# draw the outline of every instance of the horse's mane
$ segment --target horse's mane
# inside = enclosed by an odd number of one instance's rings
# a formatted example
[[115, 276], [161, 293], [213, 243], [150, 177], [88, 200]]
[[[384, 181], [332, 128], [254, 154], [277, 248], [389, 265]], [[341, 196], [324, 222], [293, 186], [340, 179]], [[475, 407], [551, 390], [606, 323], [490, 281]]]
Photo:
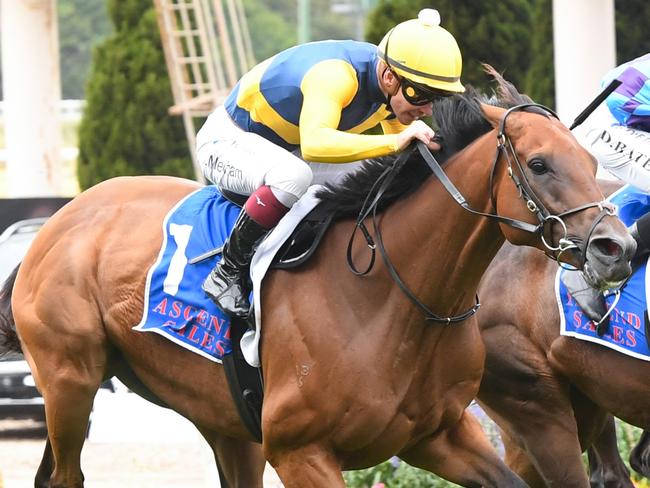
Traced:
[[[435, 154], [437, 160], [442, 164], [454, 155], [493, 128], [484, 117], [479, 104], [487, 104], [507, 108], [532, 101], [528, 96], [519, 93], [512, 83], [505, 80], [495, 69], [488, 65], [484, 65], [485, 71], [498, 83], [495, 91], [490, 97], [468, 85], [464, 93], [441, 99], [434, 104], [433, 111], [434, 126], [437, 127], [436, 133], [441, 141], [442, 150]], [[392, 164], [398, 156], [393, 155], [365, 160], [358, 171], [346, 175], [339, 184], [328, 184], [316, 194], [324, 203], [327, 210], [335, 213], [339, 217], [357, 215], [370, 189], [388, 165]], [[417, 151], [413, 151], [400, 173], [386, 190], [379, 204], [379, 210], [413, 192], [431, 175], [431, 171]]]

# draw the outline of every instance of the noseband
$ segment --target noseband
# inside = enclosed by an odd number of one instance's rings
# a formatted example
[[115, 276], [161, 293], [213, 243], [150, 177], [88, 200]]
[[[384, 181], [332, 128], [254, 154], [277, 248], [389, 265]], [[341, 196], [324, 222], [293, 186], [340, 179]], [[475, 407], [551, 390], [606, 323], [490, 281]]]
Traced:
[[[580, 251], [582, 268], [586, 259], [586, 249], [592, 234], [604, 217], [615, 215], [615, 207], [608, 202], [603, 201], [587, 203], [557, 214], [552, 214], [535, 194], [530, 185], [512, 143], [505, 130], [507, 118], [511, 113], [535, 106], [558, 119], [557, 113], [544, 106], [534, 103], [527, 103], [508, 108], [499, 124], [497, 136], [497, 146], [490, 175], [490, 196], [495, 213], [487, 213], [474, 210], [447, 176], [424, 142], [417, 141], [417, 149], [432, 171], [455, 201], [465, 209], [471, 213], [489, 218], [523, 231], [539, 234], [548, 256], [555, 259], [561, 267], [560, 256], [569, 249], [576, 249]], [[382, 173], [370, 190], [357, 218], [356, 224], [348, 244], [347, 255], [348, 266], [355, 275], [364, 276], [374, 267], [376, 249], [378, 248], [386, 266], [393, 279], [403, 292], [423, 313], [426, 320], [448, 324], [462, 322], [472, 316], [481, 306], [477, 295], [474, 307], [461, 314], [449, 317], [438, 316], [419, 300], [403, 281], [387, 255], [376, 218], [377, 206], [385, 191], [416, 147], [411, 145]], [[519, 197], [524, 200], [529, 211], [537, 217], [538, 221], [537, 225], [497, 214], [493, 183], [497, 165], [501, 155], [508, 166], [508, 174], [518, 189]], [[598, 207], [600, 212], [593, 222], [582, 245], [569, 239], [566, 225], [563, 218], [593, 207]], [[352, 250], [355, 234], [360, 228], [371, 251], [371, 257], [368, 267], [363, 271], [358, 270], [352, 261]], [[557, 247], [548, 243], [543, 233], [555, 223], [561, 225], [564, 235], [558, 241]], [[363, 222], [371, 214], [377, 242], [376, 244]], [[513, 161], [518, 174], [513, 171]]]

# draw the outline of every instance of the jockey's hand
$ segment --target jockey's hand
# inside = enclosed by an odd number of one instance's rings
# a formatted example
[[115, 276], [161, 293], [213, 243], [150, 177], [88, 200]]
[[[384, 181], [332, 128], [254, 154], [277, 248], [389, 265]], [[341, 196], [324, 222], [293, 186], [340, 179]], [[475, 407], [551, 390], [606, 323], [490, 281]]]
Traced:
[[431, 140], [427, 145], [427, 146], [431, 152], [436, 152], [441, 150], [441, 140], [442, 139], [435, 135], [434, 136]]
[[399, 151], [403, 150], [415, 139], [422, 141], [428, 146], [431, 151], [439, 151], [441, 147], [438, 142], [434, 140], [435, 133], [431, 127], [430, 127], [424, 122], [420, 120], [416, 120], [403, 131], [398, 134], [398, 141]]

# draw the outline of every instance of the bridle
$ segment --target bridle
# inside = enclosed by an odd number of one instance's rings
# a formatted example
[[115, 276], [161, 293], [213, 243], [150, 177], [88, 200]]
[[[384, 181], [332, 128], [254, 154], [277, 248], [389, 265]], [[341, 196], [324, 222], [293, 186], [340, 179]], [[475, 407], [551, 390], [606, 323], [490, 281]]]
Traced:
[[[511, 141], [505, 132], [508, 115], [534, 106], [557, 119], [557, 114], [545, 106], [534, 103], [526, 103], [509, 108], [503, 116], [498, 126], [496, 151], [489, 179], [490, 195], [494, 213], [488, 213], [474, 210], [447, 176], [440, 165], [424, 143], [419, 141], [404, 151], [400, 155], [379, 177], [369, 192], [362, 206], [349, 242], [347, 252], [348, 266], [355, 275], [364, 276], [374, 267], [376, 249], [378, 248], [390, 275], [406, 296], [423, 312], [426, 320], [448, 324], [462, 322], [476, 313], [481, 304], [477, 295], [474, 307], [461, 314], [448, 317], [438, 316], [416, 297], [400, 277], [386, 252], [376, 217], [378, 203], [386, 190], [416, 148], [432, 171], [455, 201], [468, 212], [498, 221], [514, 228], [539, 235], [548, 256], [556, 260], [561, 267], [560, 256], [570, 249], [578, 249], [581, 255], [580, 268], [585, 264], [587, 246], [596, 227], [604, 217], [615, 215], [615, 207], [608, 202], [603, 201], [586, 203], [557, 214], [552, 214], [535, 194], [531, 187]], [[508, 167], [507, 172], [517, 188], [520, 198], [524, 200], [529, 211], [535, 215], [538, 221], [537, 225], [498, 214], [494, 194], [494, 178], [499, 160], [504, 160]], [[570, 239], [563, 218], [593, 207], [600, 209], [589, 230], [583, 243], [577, 243]], [[368, 267], [363, 271], [358, 270], [352, 261], [352, 248], [357, 229], [361, 230], [371, 251], [371, 258]], [[545, 236], [546, 229], [550, 230], [553, 224], [560, 224], [564, 234], [555, 246], [548, 242]], [[363, 222], [371, 214], [377, 243], [375, 243]]]
[[[533, 233], [539, 233], [547, 255], [557, 261], [560, 266], [564, 263], [560, 261], [561, 254], [570, 249], [577, 249], [580, 253], [580, 269], [584, 266], [586, 255], [586, 248], [596, 227], [604, 217], [615, 215], [616, 211], [614, 204], [604, 201], [587, 203], [557, 214], [552, 214], [535, 194], [531, 187], [511, 141], [505, 131], [507, 117], [513, 112], [531, 107], [535, 107], [544, 111], [556, 118], [559, 118], [554, 111], [542, 105], [534, 103], [527, 103], [512, 107], [506, 111], [499, 124], [497, 136], [497, 149], [490, 178], [491, 201], [496, 213], [496, 202], [494, 196], [493, 180], [500, 153], [508, 166], [508, 173], [518, 190], [520, 198], [526, 200], [526, 206], [531, 213], [535, 214], [539, 222], [537, 226], [526, 228], [532, 225], [515, 219], [508, 225]], [[566, 225], [563, 218], [593, 207], [598, 207], [600, 212], [591, 225], [586, 238], [580, 245], [569, 239]], [[558, 241], [557, 247], [547, 242], [545, 235], [545, 230], [550, 229], [556, 223], [561, 226], [564, 234]], [[518, 175], [513, 172], [513, 162], [517, 169]]]

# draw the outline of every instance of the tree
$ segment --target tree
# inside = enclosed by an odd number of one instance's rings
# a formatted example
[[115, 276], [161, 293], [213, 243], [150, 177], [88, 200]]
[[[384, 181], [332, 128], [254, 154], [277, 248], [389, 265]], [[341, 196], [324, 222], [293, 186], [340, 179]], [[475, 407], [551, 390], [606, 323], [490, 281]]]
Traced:
[[62, 95], [63, 99], [83, 99], [85, 85], [90, 67], [92, 48], [110, 33], [111, 28], [106, 10], [106, 0], [58, 0], [59, 37]]
[[114, 26], [114, 33], [94, 49], [92, 69], [87, 87], [87, 103], [80, 126], [78, 172], [80, 186], [85, 189], [101, 181], [118, 175], [163, 174], [192, 177], [193, 171], [181, 118], [168, 116], [167, 109], [173, 102], [153, 4], [150, 0], [109, 0], [109, 14]]
[[534, 100], [553, 109], [555, 103], [554, 62], [552, 10], [551, 0], [536, 0], [534, 6], [530, 57], [530, 62], [525, 76], [524, 91]]
[[281, 12], [273, 9], [264, 0], [245, 0], [244, 5], [255, 59], [259, 61], [266, 59], [291, 46], [296, 43], [296, 25], [288, 22]]
[[648, 26], [647, 19], [650, 19], [650, 3], [646, 0], [616, 0], [615, 5], [616, 39], [617, 47], [617, 63], [623, 63], [650, 52], [650, 35], [648, 35]]
[[[259, 61], [267, 58], [297, 43], [297, 7], [296, 0], [243, 0], [250, 31], [255, 58]], [[336, 39], [349, 39], [354, 37], [355, 33], [354, 18], [346, 13], [337, 13], [332, 9], [337, 0], [310, 0], [311, 20], [311, 40]], [[345, 0], [340, 0], [340, 4], [345, 4]], [[359, 2], [347, 2], [354, 5]]]

